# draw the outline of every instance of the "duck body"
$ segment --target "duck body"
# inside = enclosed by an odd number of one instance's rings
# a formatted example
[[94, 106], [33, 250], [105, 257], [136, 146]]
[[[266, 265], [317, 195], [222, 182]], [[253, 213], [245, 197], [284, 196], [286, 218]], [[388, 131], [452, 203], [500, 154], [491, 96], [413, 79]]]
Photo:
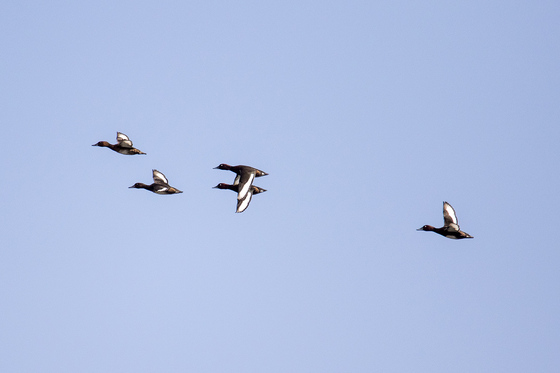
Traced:
[[474, 237], [465, 232], [459, 230], [459, 231], [451, 229], [448, 227], [435, 228], [435, 227], [428, 225], [424, 225], [424, 226], [418, 229], [418, 230], [427, 231], [432, 231], [443, 236], [451, 239], [455, 239], [474, 238]]
[[233, 185], [239, 185], [238, 194], [238, 200], [244, 199], [251, 189], [252, 184], [255, 178], [265, 176], [269, 174], [265, 172], [252, 167], [243, 165], [231, 166], [227, 164], [221, 164], [214, 169], [228, 170], [236, 173], [237, 175], [234, 181]]
[[[265, 192], [267, 190], [253, 185], [252, 184], [250, 189], [243, 199], [238, 199], [236, 213], [240, 213], [246, 210], [249, 205], [253, 195]], [[239, 194], [239, 184], [232, 184], [234, 185], [229, 184], [221, 183], [213, 187], [219, 189], [228, 189], [233, 191]]]
[[107, 147], [116, 152], [126, 155], [146, 154], [138, 149], [133, 147], [132, 141], [128, 137], [128, 136], [122, 133], [117, 132], [117, 144], [111, 144], [106, 141], [101, 141], [91, 146]]
[[[239, 185], [234, 185], [223, 183], [221, 183], [212, 188], [223, 189], [228, 189], [238, 193], [239, 187]], [[261, 188], [254, 185], [252, 185], [251, 187], [251, 191], [253, 194], [257, 194], [268, 191], [265, 189]]]
[[416, 230], [421, 231], [432, 231], [445, 237], [452, 239], [457, 239], [474, 238], [474, 237], [465, 232], [460, 230], [460, 226], [458, 224], [458, 220], [454, 209], [448, 202], [444, 202], [443, 204], [444, 226], [440, 228], [436, 228], [430, 225], [426, 225]]
[[153, 177], [154, 183], [149, 185], [142, 183], [136, 183], [128, 188], [132, 188], [141, 189], [139, 188], [145, 189], [157, 194], [165, 195], [172, 194], [183, 193], [183, 192], [169, 185], [167, 179], [164, 174], [154, 169], [153, 170]]
[[250, 172], [254, 172], [257, 178], [258, 177], [269, 175], [265, 172], [252, 167], [243, 165], [231, 166], [227, 164], [221, 164], [213, 169], [229, 170], [239, 175], [243, 173]]

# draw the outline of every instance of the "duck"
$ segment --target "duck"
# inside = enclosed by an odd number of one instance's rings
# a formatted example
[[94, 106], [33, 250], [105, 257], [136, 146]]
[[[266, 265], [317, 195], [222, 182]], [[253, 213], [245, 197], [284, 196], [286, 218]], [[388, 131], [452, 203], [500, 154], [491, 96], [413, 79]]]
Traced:
[[91, 146], [107, 147], [118, 153], [126, 155], [146, 154], [138, 149], [134, 148], [132, 142], [126, 134], [120, 132], [117, 132], [117, 143], [113, 145], [105, 141], [101, 141]]
[[164, 174], [157, 170], [153, 168], [153, 176], [154, 184], [148, 185], [141, 183], [136, 183], [128, 188], [135, 188], [139, 189], [142, 188], [153, 192], [157, 194], [161, 194], [164, 195], [169, 194], [184, 193], [176, 188], [172, 187], [168, 184], [168, 180]]
[[[253, 195], [265, 192], [267, 190], [253, 185], [251, 187], [244, 199], [238, 199], [237, 208], [236, 213], [240, 213], [246, 210], [251, 200]], [[228, 189], [234, 191], [238, 194], [239, 188], [239, 184], [234, 184], [232, 185], [224, 183], [220, 183], [212, 188], [224, 189]]]
[[457, 239], [474, 238], [474, 237], [465, 232], [461, 231], [458, 222], [454, 208], [447, 202], [444, 201], [443, 204], [444, 226], [440, 228], [436, 228], [430, 225], [425, 225], [416, 231], [432, 231], [445, 237], [452, 239]]
[[240, 185], [238, 193], [238, 200], [243, 200], [251, 189], [251, 185], [256, 177], [260, 177], [268, 175], [268, 173], [249, 166], [242, 165], [232, 166], [222, 163], [213, 169], [228, 170], [236, 173], [237, 175], [234, 181], [233, 185]]

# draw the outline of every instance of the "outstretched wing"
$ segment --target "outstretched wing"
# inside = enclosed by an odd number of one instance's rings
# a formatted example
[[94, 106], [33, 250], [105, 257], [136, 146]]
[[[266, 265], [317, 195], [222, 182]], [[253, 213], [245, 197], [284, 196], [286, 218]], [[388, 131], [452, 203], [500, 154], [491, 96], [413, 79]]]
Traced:
[[133, 147], [133, 143], [132, 142], [128, 137], [128, 136], [120, 132], [117, 132], [117, 141], [120, 146], [126, 148], [131, 148]]
[[164, 174], [155, 169], [153, 169], [153, 179], [155, 183], [159, 183], [168, 184], [168, 181]]
[[237, 211], [235, 212], [240, 213], [246, 210], [249, 205], [252, 198], [253, 193], [253, 189], [251, 188], [244, 198], [241, 199], [240, 200], [238, 196]]
[[243, 200], [246, 196], [252, 189], [251, 187], [253, 182], [255, 178], [255, 173], [254, 171], [252, 172], [243, 172], [239, 180], [239, 190], [237, 199], [239, 200]]
[[448, 202], [444, 202], [443, 204], [444, 226], [448, 226], [450, 230], [454, 230], [459, 231], [460, 229], [458, 224], [458, 220], [456, 216], [455, 210], [453, 208]]

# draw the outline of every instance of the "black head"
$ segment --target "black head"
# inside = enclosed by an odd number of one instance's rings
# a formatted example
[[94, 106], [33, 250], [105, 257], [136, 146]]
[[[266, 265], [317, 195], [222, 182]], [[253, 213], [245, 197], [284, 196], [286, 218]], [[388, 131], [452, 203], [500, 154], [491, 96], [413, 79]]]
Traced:
[[223, 189], [228, 189], [229, 185], [224, 183], [220, 183], [214, 187], [212, 188]]
[[145, 184], [141, 183], [135, 183], [134, 185], [129, 187], [130, 188], [144, 188], [145, 186]]
[[424, 226], [416, 230], [419, 231], [434, 231], [435, 229], [436, 228], [430, 225], [424, 225]]
[[216, 167], [213, 169], [228, 170], [232, 167], [230, 165], [226, 164], [221, 164]]
[[232, 185], [224, 183], [221, 183], [212, 188], [223, 189], [228, 189], [234, 191], [238, 191], [238, 186], [236, 185]]
[[106, 141], [99, 141], [98, 143], [91, 145], [93, 146], [108, 147], [109, 145], [110, 144]]

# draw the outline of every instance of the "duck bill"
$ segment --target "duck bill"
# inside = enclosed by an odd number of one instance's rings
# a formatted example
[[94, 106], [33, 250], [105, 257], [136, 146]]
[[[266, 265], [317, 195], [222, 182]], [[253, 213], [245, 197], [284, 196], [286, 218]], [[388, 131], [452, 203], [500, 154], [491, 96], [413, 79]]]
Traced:
[[422, 227], [415, 230], [419, 231], [423, 231]]

